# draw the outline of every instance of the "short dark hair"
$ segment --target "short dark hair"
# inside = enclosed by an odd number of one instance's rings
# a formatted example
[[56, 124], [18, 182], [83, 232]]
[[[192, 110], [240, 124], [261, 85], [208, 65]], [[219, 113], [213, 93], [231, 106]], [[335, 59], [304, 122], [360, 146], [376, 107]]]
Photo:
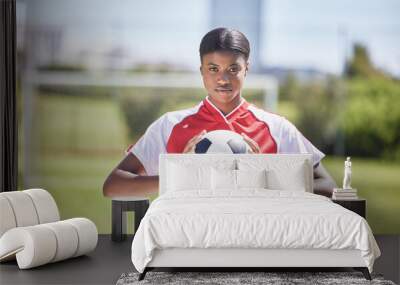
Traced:
[[217, 51], [229, 51], [239, 53], [243, 55], [247, 61], [249, 57], [250, 53], [250, 45], [248, 40], [244, 34], [239, 31], [234, 29], [222, 28], [217, 28], [210, 31], [203, 37], [201, 41], [199, 50], [200, 54], [200, 60], [202, 61], [203, 56], [206, 54]]

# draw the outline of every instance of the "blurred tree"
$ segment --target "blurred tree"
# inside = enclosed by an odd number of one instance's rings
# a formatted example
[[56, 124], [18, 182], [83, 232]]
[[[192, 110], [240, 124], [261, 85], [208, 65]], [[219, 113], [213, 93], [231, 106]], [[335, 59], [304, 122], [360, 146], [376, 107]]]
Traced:
[[166, 98], [161, 97], [156, 95], [152, 96], [148, 90], [141, 90], [140, 95], [130, 97], [126, 96], [121, 98], [121, 104], [122, 110], [126, 120], [129, 131], [129, 135], [131, 139], [136, 140], [143, 134], [152, 122], [156, 120], [159, 116], [160, 109], [164, 102]]
[[329, 76], [326, 81], [317, 81], [305, 83], [299, 88], [296, 89], [294, 100], [296, 107], [299, 111], [298, 119], [296, 125], [303, 134], [314, 144], [323, 151], [327, 153], [332, 153], [335, 142], [336, 132], [339, 121], [338, 113], [339, 103], [338, 99], [341, 94], [338, 87], [339, 83], [339, 79], [333, 76]]
[[384, 72], [376, 68], [371, 61], [369, 53], [367, 48], [363, 44], [359, 43], [355, 43], [353, 47], [353, 52], [352, 57], [347, 63], [345, 69], [345, 75], [349, 78], [357, 78], [355, 77], [364, 78], [390, 78]]
[[298, 92], [299, 92], [299, 83], [295, 75], [292, 72], [288, 74], [288, 75], [284, 80], [279, 89], [279, 99], [284, 101], [289, 100], [293, 100]]
[[367, 48], [361, 44], [355, 43], [353, 49], [353, 55], [346, 66], [345, 73], [348, 77], [347, 84], [346, 107], [344, 111], [343, 119], [340, 126], [340, 130], [344, 133], [345, 141], [345, 148], [347, 153], [358, 156], [377, 157], [381, 157], [392, 160], [400, 160], [400, 85], [398, 80], [394, 80], [391, 76], [374, 66], [370, 58]]
[[347, 84], [347, 98], [348, 96], [346, 107], [341, 127], [345, 135], [345, 147], [347, 153], [358, 156], [381, 157], [391, 160], [400, 160], [400, 84], [396, 81], [384, 79], [372, 79], [366, 80], [361, 78], [349, 80]]
[[41, 65], [37, 67], [37, 70], [42, 71], [46, 71], [57, 72], [55, 71], [64, 72], [82, 72], [87, 71], [85, 67], [85, 66], [77, 64], [76, 65], [72, 64], [65, 64], [61, 63], [59, 64], [55, 64]]

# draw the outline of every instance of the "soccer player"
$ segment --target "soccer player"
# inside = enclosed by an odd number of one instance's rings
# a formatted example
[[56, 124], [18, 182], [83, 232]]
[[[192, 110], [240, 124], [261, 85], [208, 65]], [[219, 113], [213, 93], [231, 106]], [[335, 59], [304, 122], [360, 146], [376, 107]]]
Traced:
[[200, 45], [201, 74], [208, 96], [197, 105], [192, 108], [166, 113], [150, 125], [143, 136], [128, 150], [127, 154], [117, 166], [111, 172], [104, 183], [103, 192], [105, 196], [145, 196], [158, 193], [158, 161], [160, 153], [185, 153], [192, 152], [196, 144], [205, 132], [216, 130], [230, 130], [240, 134], [249, 145], [253, 153], [311, 153], [313, 157], [314, 169], [314, 193], [330, 197], [336, 184], [323, 166], [321, 160], [325, 155], [315, 147], [297, 130], [295, 126], [283, 117], [260, 109], [248, 103], [241, 95], [242, 87], [249, 69], [250, 44], [246, 37], [240, 31], [224, 28], [217, 28], [207, 33], [203, 38]]

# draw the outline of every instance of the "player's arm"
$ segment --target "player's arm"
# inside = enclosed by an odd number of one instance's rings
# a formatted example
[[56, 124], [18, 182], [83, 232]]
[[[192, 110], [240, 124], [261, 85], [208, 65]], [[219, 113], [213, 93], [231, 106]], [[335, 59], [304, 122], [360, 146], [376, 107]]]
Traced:
[[317, 167], [314, 168], [314, 193], [316, 194], [323, 195], [328, 197], [332, 197], [333, 188], [337, 187], [336, 183], [322, 164], [322, 162], [320, 162]]
[[108, 176], [103, 185], [103, 195], [108, 197], [125, 196], [146, 196], [157, 193], [159, 188], [159, 181], [158, 176], [147, 176], [144, 167], [138, 158], [130, 152], [111, 172]]

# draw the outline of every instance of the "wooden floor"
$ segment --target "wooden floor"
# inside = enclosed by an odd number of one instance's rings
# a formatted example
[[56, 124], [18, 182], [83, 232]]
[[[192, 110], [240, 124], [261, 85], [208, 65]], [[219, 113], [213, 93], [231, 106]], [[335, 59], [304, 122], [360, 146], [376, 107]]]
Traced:
[[[95, 251], [86, 256], [76, 258], [27, 270], [19, 270], [15, 261], [0, 264], [0, 285], [17, 284], [115, 284], [121, 274], [125, 272], [135, 271], [130, 258], [131, 238], [119, 243], [112, 242], [110, 235], [100, 235], [98, 245]], [[400, 235], [377, 235], [376, 239], [382, 252], [382, 256], [376, 261], [374, 268], [374, 272], [384, 274], [385, 278], [393, 281], [399, 284], [400, 274]]]

